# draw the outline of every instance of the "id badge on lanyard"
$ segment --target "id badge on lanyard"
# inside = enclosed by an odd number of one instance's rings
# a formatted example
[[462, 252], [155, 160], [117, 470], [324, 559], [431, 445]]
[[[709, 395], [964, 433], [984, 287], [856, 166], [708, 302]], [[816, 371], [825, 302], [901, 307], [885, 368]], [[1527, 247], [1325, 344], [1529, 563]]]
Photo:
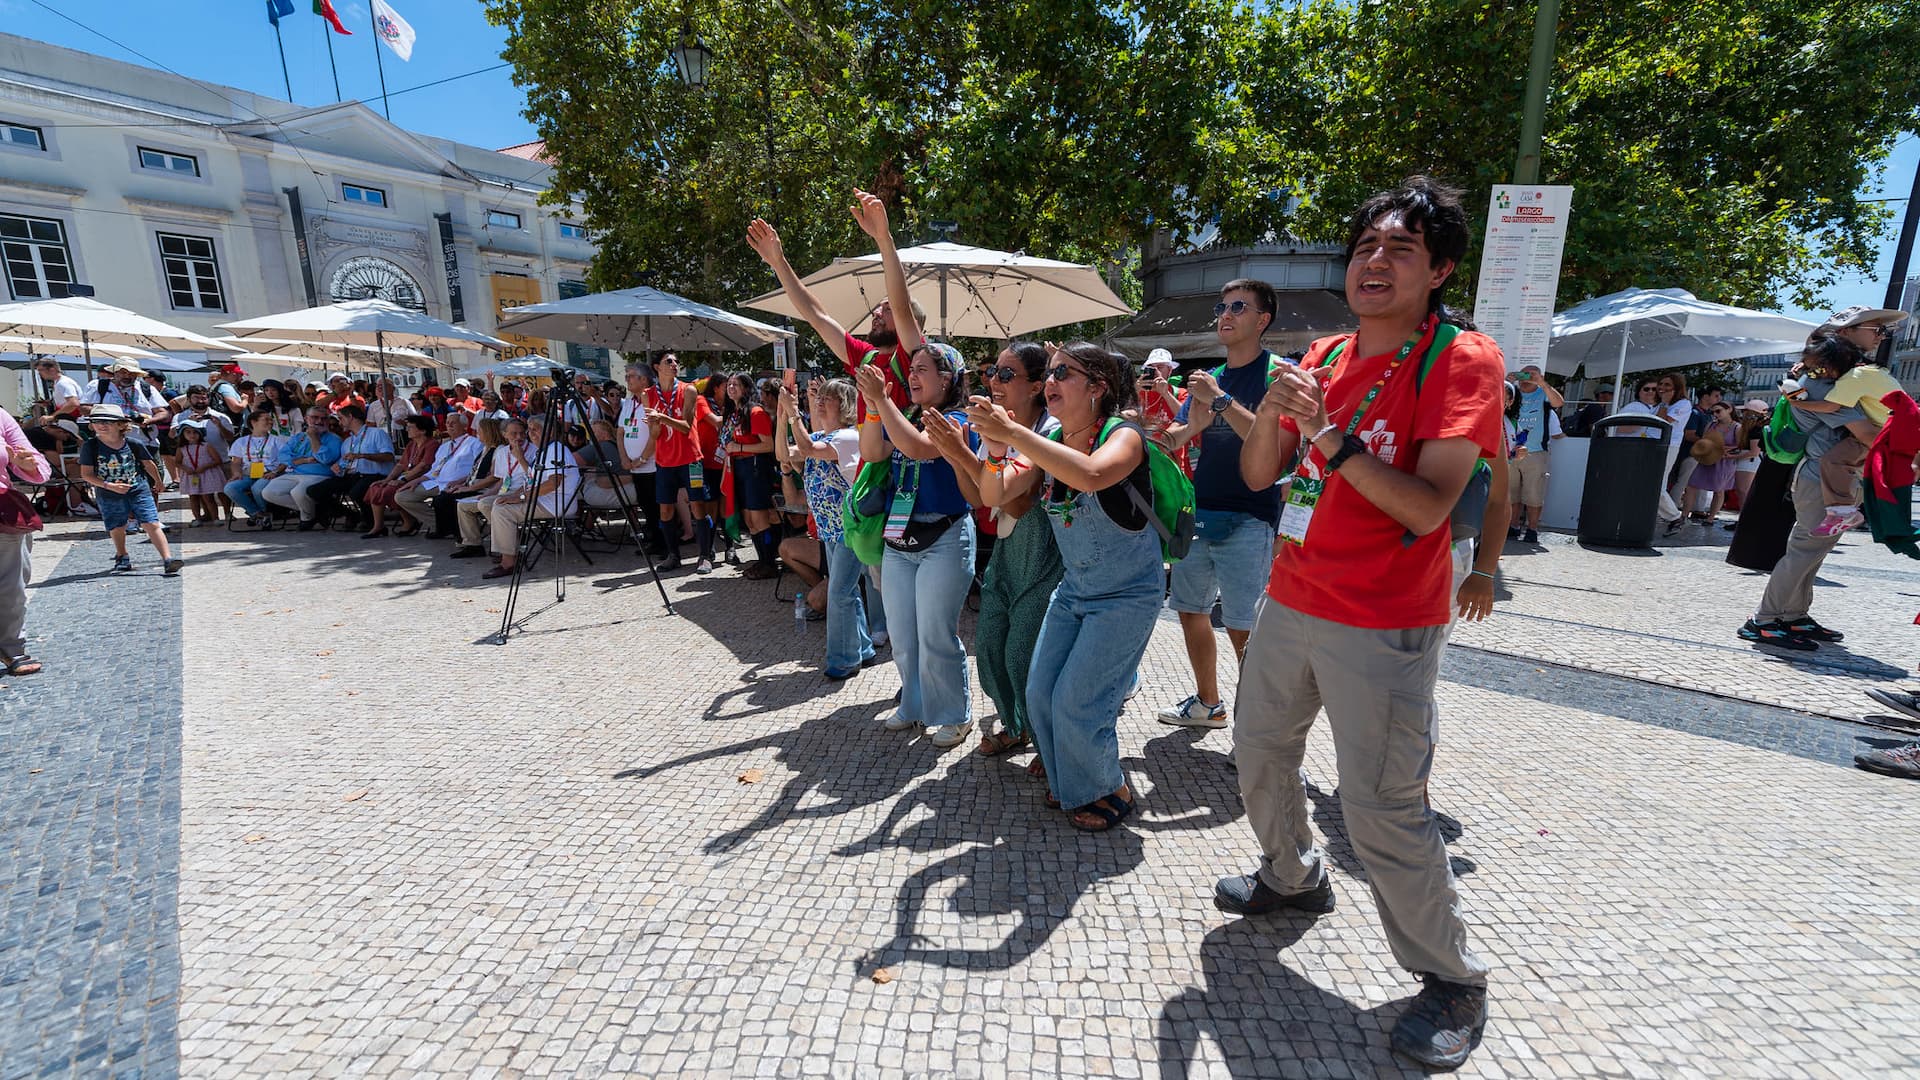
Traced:
[[[1309, 457], [1314, 451], [1309, 447], [1290, 485], [1286, 501], [1283, 505], [1277, 531], [1282, 541], [1304, 546], [1318, 501], [1325, 492], [1327, 478], [1310, 475]], [[1350, 436], [1357, 431], [1364, 415], [1405, 360], [1434, 329], [1434, 321], [1429, 317], [1415, 337], [1406, 341], [1390, 362], [1386, 369], [1358, 404], [1345, 428], [1346, 435]], [[1352, 339], [1335, 348], [1351, 347]]]
[[905, 538], [915, 503], [920, 469], [920, 463], [915, 461], [907, 477], [908, 481], [897, 489], [891, 501], [883, 531], [883, 538], [897, 541]]

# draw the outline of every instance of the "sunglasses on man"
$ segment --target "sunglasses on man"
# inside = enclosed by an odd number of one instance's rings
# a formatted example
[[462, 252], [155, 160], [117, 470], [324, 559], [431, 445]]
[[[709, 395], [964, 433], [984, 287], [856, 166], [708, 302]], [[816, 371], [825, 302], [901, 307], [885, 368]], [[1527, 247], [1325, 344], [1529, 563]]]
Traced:
[[1243, 300], [1235, 300], [1230, 303], [1224, 302], [1216, 303], [1213, 309], [1213, 316], [1217, 319], [1227, 314], [1239, 316], [1244, 314], [1253, 306]]

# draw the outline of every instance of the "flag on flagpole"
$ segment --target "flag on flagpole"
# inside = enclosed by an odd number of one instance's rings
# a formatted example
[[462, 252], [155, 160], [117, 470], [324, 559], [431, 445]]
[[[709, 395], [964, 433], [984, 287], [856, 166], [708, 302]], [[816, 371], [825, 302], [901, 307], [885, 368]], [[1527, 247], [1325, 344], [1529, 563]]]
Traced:
[[371, 0], [376, 31], [381, 40], [404, 61], [409, 61], [415, 38], [415, 30], [384, 0]]
[[313, 13], [323, 18], [330, 24], [333, 31], [339, 34], [351, 36], [352, 32], [345, 27], [334, 8], [330, 0], [313, 0], [312, 5]]
[[295, 8], [293, 0], [267, 0], [267, 10], [270, 23], [277, 27], [281, 18], [291, 16], [294, 12]]

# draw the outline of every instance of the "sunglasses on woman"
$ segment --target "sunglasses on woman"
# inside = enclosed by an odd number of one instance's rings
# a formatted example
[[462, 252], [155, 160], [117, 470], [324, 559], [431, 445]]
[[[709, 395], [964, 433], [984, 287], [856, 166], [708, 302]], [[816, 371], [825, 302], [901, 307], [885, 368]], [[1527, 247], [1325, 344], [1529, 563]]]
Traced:
[[1007, 383], [1013, 381], [1019, 373], [1012, 367], [1008, 366], [987, 367], [979, 373], [983, 381]]
[[1045, 374], [1046, 378], [1058, 382], [1064, 381], [1076, 374], [1086, 374], [1082, 369], [1075, 368], [1067, 364], [1062, 363], [1048, 368]]

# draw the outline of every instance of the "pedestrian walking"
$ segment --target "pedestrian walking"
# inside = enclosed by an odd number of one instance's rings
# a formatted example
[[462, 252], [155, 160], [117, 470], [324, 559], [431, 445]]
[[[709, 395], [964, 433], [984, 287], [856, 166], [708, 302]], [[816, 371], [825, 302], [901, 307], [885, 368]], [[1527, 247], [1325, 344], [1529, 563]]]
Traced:
[[1440, 826], [1424, 801], [1438, 719], [1433, 690], [1452, 609], [1449, 519], [1479, 459], [1502, 454], [1503, 359], [1491, 339], [1440, 323], [1442, 291], [1468, 246], [1469, 228], [1457, 191], [1418, 177], [1366, 201], [1349, 222], [1346, 290], [1358, 332], [1313, 343], [1299, 369], [1283, 369], [1260, 401], [1240, 461], [1247, 487], [1266, 489], [1304, 447], [1281, 519], [1282, 549], [1274, 561], [1265, 604], [1248, 646], [1235, 722], [1238, 776], [1262, 856], [1255, 872], [1221, 879], [1214, 901], [1232, 913], [1329, 912], [1336, 901], [1322, 851], [1314, 841], [1301, 773], [1309, 730], [1324, 705], [1339, 764], [1339, 795], [1352, 848], [1364, 867], [1394, 956], [1425, 983], [1392, 1032], [1393, 1049], [1429, 1067], [1456, 1068], [1470, 1055], [1486, 1022], [1486, 965], [1471, 953]]
[[162, 481], [154, 450], [128, 436], [133, 421], [118, 404], [96, 404], [89, 413], [90, 436], [79, 451], [82, 481], [95, 489], [103, 526], [111, 537], [115, 550], [112, 571], [129, 573], [133, 568], [126, 544], [127, 525], [131, 522], [143, 531], [162, 560], [165, 576], [177, 576], [184, 563], [173, 556], [160, 521], [155, 494]]

